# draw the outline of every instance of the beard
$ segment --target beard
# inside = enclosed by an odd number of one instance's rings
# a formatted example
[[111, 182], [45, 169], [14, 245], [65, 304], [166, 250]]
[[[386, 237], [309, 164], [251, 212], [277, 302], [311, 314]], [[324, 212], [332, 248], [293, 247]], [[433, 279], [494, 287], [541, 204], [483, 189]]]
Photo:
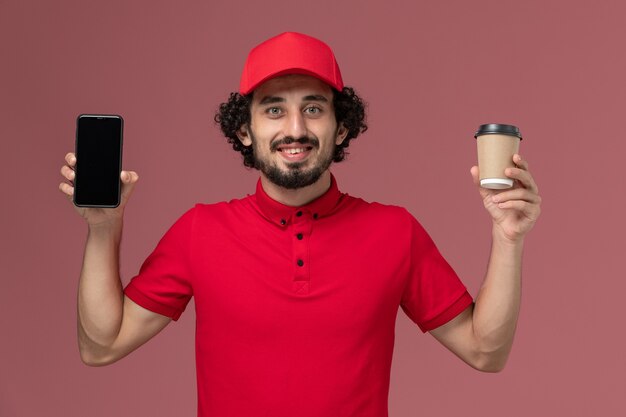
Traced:
[[[260, 158], [261, 153], [258, 147], [258, 142], [250, 129], [250, 134], [252, 141], [254, 161], [254, 167], [259, 170], [273, 183], [278, 186], [288, 189], [299, 189], [314, 184], [331, 165], [336, 145], [334, 144], [329, 153], [319, 155], [313, 167], [305, 169], [306, 162], [287, 162], [287, 170], [282, 170], [275, 162], [271, 162], [269, 158], [265, 159]], [[271, 153], [278, 152], [278, 146], [294, 143], [299, 143], [307, 146], [311, 146], [314, 149], [319, 149], [319, 141], [315, 138], [303, 137], [296, 139], [289, 137], [285, 137], [284, 139], [278, 140], [271, 145], [270, 149]]]

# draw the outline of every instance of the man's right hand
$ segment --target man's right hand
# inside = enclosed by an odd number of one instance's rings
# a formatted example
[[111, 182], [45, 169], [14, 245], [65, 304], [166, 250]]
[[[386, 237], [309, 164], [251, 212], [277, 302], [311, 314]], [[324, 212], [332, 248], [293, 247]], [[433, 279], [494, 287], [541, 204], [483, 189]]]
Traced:
[[[88, 208], [75, 206], [77, 211], [87, 222], [89, 226], [104, 226], [108, 224], [113, 224], [122, 220], [124, 209], [139, 177], [135, 171], [122, 171], [120, 177], [122, 182], [121, 195], [121, 200], [119, 206], [115, 208]], [[64, 193], [69, 200], [73, 201], [76, 158], [74, 153], [70, 152], [65, 157], [66, 164], [61, 167], [61, 175], [69, 182], [62, 182], [59, 186], [59, 190]]]

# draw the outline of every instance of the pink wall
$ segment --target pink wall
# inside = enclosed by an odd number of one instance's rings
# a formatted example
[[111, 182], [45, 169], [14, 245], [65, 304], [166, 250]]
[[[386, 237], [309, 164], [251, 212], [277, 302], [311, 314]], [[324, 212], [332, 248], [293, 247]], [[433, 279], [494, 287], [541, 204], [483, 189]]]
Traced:
[[213, 110], [236, 88], [247, 51], [259, 41], [286, 30], [300, 30], [332, 44], [346, 80], [370, 103], [370, 131], [353, 143], [349, 160], [334, 169], [342, 190], [366, 199], [404, 205], [423, 223], [475, 297], [481, 281], [489, 250], [490, 226], [468, 171], [476, 161], [473, 133], [478, 124], [495, 121], [519, 125], [523, 131], [522, 155], [528, 158], [544, 199], [542, 218], [528, 237], [524, 264], [523, 303], [517, 339], [507, 368], [501, 374], [481, 374], [464, 365], [399, 312], [390, 397], [390, 416], [553, 416], [626, 415], [624, 375], [626, 371], [623, 297], [626, 287], [622, 268], [624, 257], [624, 120], [626, 73], [624, 3], [576, 1], [361, 1], [273, 2], [145, 1], [13, 1], [0, 3], [0, 144], [2, 173], [0, 303], [0, 416], [195, 416], [194, 306], [175, 324], [121, 362], [105, 368], [88, 368], [80, 362], [76, 344], [75, 300], [86, 227], [57, 189], [64, 154], [73, 148], [76, 115], [85, 112], [120, 113], [126, 118], [124, 165], [142, 176], [126, 214], [122, 261], [124, 282], [133, 275], [169, 225], [194, 202], [216, 202], [253, 192], [257, 173], [246, 170], [212, 123]]

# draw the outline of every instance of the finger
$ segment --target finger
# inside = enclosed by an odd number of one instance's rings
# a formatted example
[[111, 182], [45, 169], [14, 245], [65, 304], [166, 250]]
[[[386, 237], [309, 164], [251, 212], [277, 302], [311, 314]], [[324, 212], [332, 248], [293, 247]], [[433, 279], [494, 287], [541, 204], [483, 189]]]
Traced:
[[122, 191], [122, 196], [126, 201], [132, 193], [137, 182], [139, 177], [137, 173], [133, 171], [121, 171]]
[[505, 171], [505, 175], [518, 181], [526, 188], [538, 194], [538, 188], [532, 176], [529, 171], [523, 169], [517, 168], [507, 168]]
[[64, 182], [59, 184], [59, 190], [67, 196], [71, 198], [73, 196], [74, 192], [74, 187]]
[[519, 154], [514, 154], [513, 159], [514, 164], [519, 168], [523, 169], [528, 171], [529, 169], [528, 162], [522, 158]]
[[472, 169], [471, 167], [470, 172], [472, 176], [474, 184], [478, 186], [479, 184], [479, 170], [478, 166], [472, 166]]
[[76, 158], [74, 153], [70, 152], [66, 154], [65, 159], [65, 160], [70, 167], [74, 167], [76, 163]]
[[541, 203], [541, 199], [539, 195], [525, 188], [516, 188], [514, 189], [500, 192], [492, 197], [492, 201], [495, 203], [499, 203], [511, 200], [521, 200], [537, 204]]
[[514, 210], [518, 211], [522, 213], [527, 217], [531, 219], [536, 219], [540, 213], [540, 209], [539, 205], [520, 200], [509, 200], [509, 201], [498, 203], [498, 208], [503, 209]]
[[480, 186], [479, 171], [479, 167], [477, 166], [473, 166], [470, 171], [471, 174], [473, 179], [474, 184], [478, 187], [480, 195], [484, 199], [493, 194], [493, 191], [482, 187]]
[[72, 183], [75, 177], [75, 171], [70, 168], [69, 166], [65, 165], [61, 168], [61, 175], [66, 179]]
[[137, 182], [139, 178], [138, 174], [136, 172], [132, 171], [121, 171], [120, 177], [121, 181], [125, 184], [133, 184]]

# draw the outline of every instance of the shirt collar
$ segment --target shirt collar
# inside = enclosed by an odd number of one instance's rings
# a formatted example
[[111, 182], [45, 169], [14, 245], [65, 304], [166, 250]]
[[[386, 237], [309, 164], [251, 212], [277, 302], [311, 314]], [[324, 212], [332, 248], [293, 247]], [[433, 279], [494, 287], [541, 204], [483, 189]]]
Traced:
[[313, 219], [317, 219], [329, 215], [338, 204], [343, 194], [339, 190], [334, 176], [331, 173], [331, 184], [329, 189], [321, 196], [307, 204], [298, 207], [288, 206], [274, 200], [266, 194], [262, 186], [261, 179], [258, 180], [256, 188], [255, 198], [258, 206], [263, 215], [269, 220], [279, 225], [284, 226], [289, 223], [294, 215], [300, 216], [304, 213], [308, 213]]

